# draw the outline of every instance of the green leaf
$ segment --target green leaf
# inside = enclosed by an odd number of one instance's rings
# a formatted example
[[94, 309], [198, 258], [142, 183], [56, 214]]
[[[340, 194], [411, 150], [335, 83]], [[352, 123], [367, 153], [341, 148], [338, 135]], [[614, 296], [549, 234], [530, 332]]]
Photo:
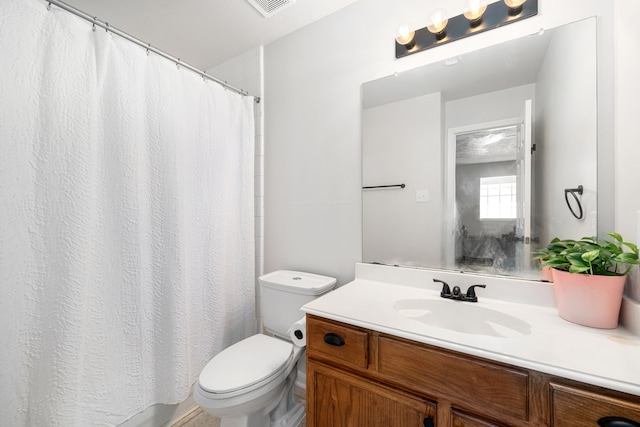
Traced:
[[622, 253], [618, 255], [614, 258], [614, 262], [620, 263], [631, 264], [637, 264], [639, 263], [638, 259], [638, 255], [634, 253], [630, 253], [626, 252], [627, 253]]
[[626, 246], [630, 249], [637, 255], [639, 254], [639, 250], [637, 246], [638, 245], [636, 245], [632, 243], [626, 242], [622, 242], [622, 244]]
[[590, 264], [584, 260], [582, 258], [580, 254], [571, 254], [567, 256], [567, 260], [569, 261], [572, 266], [581, 267], [585, 267], [589, 268]]
[[591, 250], [582, 254], [581, 259], [589, 263], [593, 262], [596, 258], [598, 258], [600, 254], [600, 250], [595, 249], [597, 250]]
[[620, 243], [624, 242], [622, 237], [619, 233], [613, 232], [608, 232], [607, 234], [612, 237]]
[[558, 258], [550, 260], [549, 260], [541, 264], [540, 268], [544, 267], [559, 268], [565, 270], [568, 268], [569, 264], [564, 258]]
[[571, 265], [570, 269], [569, 270], [570, 273], [582, 273], [586, 272], [590, 270], [590, 267], [588, 266], [581, 266]]

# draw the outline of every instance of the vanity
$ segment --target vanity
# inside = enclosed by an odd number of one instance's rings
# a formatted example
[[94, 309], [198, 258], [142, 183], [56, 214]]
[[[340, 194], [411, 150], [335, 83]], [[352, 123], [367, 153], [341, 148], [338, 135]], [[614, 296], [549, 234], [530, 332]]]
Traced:
[[[553, 302], [552, 285], [513, 279], [369, 264], [356, 264], [356, 280], [302, 307], [307, 314], [307, 427], [370, 426], [589, 426], [630, 427], [640, 425], [640, 339], [622, 326], [613, 330], [599, 330], [572, 324], [559, 318]], [[487, 289], [477, 289], [478, 303], [453, 301], [440, 298], [441, 285], [432, 279], [443, 280], [464, 289], [483, 282]]]
[[[607, 198], [613, 192], [613, 169], [600, 154], [611, 148], [614, 136], [607, 133], [613, 113], [607, 104], [607, 84], [614, 78], [611, 62], [606, 60], [611, 37], [595, 17], [542, 31], [362, 84], [363, 253], [353, 281], [303, 307], [307, 315], [307, 423], [308, 427], [377, 426], [573, 426], [640, 427], [640, 328], [600, 330], [569, 323], [558, 316], [551, 283], [545, 282], [532, 258], [552, 237], [597, 235], [615, 229], [613, 205]], [[440, 297], [444, 285], [433, 280], [446, 281], [456, 295], [476, 285], [477, 302], [456, 301]], [[640, 319], [640, 305], [633, 305], [635, 319]]]

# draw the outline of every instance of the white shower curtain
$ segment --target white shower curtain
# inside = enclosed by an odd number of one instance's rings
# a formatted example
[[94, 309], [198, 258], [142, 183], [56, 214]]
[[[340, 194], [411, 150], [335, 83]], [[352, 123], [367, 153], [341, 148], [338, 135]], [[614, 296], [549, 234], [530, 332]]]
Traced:
[[185, 400], [202, 367], [218, 351], [255, 331], [254, 298], [253, 98], [237, 95], [104, 30], [92, 31], [91, 24], [40, 0], [0, 0], [0, 426], [71, 426], [116, 425], [155, 403], [173, 403]]

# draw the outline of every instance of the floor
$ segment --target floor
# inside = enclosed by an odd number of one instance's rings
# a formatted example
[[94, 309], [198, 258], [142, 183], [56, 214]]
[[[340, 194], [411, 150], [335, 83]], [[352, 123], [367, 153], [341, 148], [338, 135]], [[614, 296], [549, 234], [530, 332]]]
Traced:
[[220, 420], [206, 413], [199, 407], [193, 411], [176, 423], [170, 427], [220, 427]]
[[[180, 420], [172, 425], [171, 427], [220, 427], [220, 419], [214, 417], [205, 412], [199, 407], [196, 408]], [[295, 399], [304, 404], [305, 397], [305, 393], [303, 389], [296, 387], [295, 392]], [[304, 418], [298, 426], [299, 427], [306, 427], [306, 421]]]
[[[179, 421], [170, 427], [220, 427], [220, 419], [214, 417], [202, 411], [201, 408], [197, 408]], [[304, 419], [297, 427], [305, 427], [306, 423]]]

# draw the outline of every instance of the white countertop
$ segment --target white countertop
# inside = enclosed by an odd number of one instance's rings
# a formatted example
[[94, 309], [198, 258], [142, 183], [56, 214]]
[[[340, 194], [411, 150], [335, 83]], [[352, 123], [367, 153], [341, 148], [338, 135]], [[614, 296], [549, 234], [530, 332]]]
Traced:
[[[372, 274], [359, 274], [357, 269], [355, 280], [305, 305], [302, 309], [307, 313], [396, 336], [501, 362], [640, 396], [640, 339], [622, 327], [609, 330], [594, 329], [570, 323], [560, 318], [555, 307], [543, 304], [534, 305], [482, 296], [485, 289], [477, 289], [479, 303], [454, 302], [456, 311], [464, 312], [464, 304], [491, 309], [517, 318], [531, 325], [528, 335], [506, 334], [502, 336], [493, 336], [463, 333], [430, 325], [412, 318], [403, 316], [393, 307], [398, 300], [427, 299], [440, 299], [438, 285], [432, 283], [433, 272], [408, 271], [410, 275], [418, 277], [423, 274], [425, 279], [396, 283], [390, 282], [390, 277], [385, 277], [383, 281], [371, 280]], [[486, 278], [487, 288], [504, 288], [505, 283], [493, 284], [491, 278]], [[450, 286], [458, 284], [447, 274]], [[384, 267], [377, 266], [371, 268], [385, 272]], [[468, 275], [463, 278], [462, 283], [470, 281]], [[484, 295], [495, 295], [495, 290]], [[466, 285], [461, 285], [462, 290], [466, 290]]]

